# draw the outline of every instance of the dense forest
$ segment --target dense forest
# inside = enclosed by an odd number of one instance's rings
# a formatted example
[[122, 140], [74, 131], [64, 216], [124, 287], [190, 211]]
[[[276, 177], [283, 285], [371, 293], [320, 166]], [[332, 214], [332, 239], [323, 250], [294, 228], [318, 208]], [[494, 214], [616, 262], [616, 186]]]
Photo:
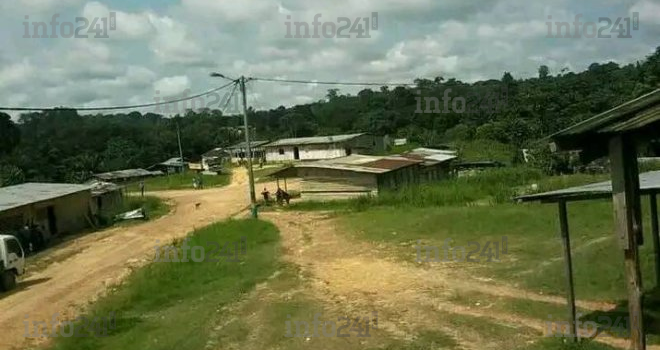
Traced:
[[[615, 63], [593, 64], [584, 72], [550, 72], [547, 66], [539, 67], [537, 78], [517, 79], [506, 71], [500, 80], [481, 81], [469, 84], [453, 78], [415, 79], [416, 86], [362, 90], [355, 96], [341, 94], [339, 90], [330, 89], [325, 99], [314, 103], [261, 111], [249, 110], [250, 121], [259, 140], [355, 132], [369, 132], [405, 138], [420, 145], [450, 144], [460, 148], [472, 144], [470, 156], [478, 158], [480, 150], [533, 148], [537, 140], [558, 130], [660, 87], [660, 46], [652, 55], [623, 67]], [[242, 117], [224, 115], [218, 110], [191, 110], [171, 118], [152, 113], [130, 113], [83, 115], [71, 109], [22, 114], [15, 123], [8, 114], [0, 113], [0, 185], [4, 186], [25, 181], [49, 181], [82, 182], [94, 173], [130, 168], [147, 167], [178, 155], [176, 129], [180, 127], [185, 158], [193, 160], [212, 148], [231, 145], [241, 140]], [[447, 113], [419, 113], [419, 100], [423, 111], [426, 107], [425, 98], [437, 97], [442, 111], [445, 92], [451, 97], [465, 97], [469, 106], [479, 106], [463, 113], [452, 109]], [[513, 152], [509, 162], [519, 161], [518, 152]], [[498, 99], [495, 104], [489, 102], [494, 98]]]

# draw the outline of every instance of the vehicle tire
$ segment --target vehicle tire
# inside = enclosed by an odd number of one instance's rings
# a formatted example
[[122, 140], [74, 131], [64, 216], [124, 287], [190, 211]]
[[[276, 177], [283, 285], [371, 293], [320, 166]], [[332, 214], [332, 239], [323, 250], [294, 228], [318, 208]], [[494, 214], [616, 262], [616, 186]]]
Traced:
[[16, 274], [12, 271], [4, 271], [0, 276], [0, 291], [9, 291], [15, 288], [16, 286]]

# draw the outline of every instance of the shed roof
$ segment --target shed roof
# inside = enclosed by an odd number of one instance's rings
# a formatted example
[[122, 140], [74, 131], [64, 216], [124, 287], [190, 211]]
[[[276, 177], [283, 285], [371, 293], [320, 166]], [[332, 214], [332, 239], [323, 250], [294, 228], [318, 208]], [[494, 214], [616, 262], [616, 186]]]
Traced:
[[214, 158], [221, 157], [225, 156], [229, 154], [224, 148], [216, 148], [207, 152], [202, 155], [203, 158]]
[[614, 108], [590, 118], [549, 136], [561, 149], [578, 149], [587, 148], [597, 156], [605, 152], [604, 142], [608, 140], [608, 135], [631, 132], [642, 128], [650, 124], [660, 120], [660, 88], [654, 91], [622, 104]]
[[358, 133], [354, 134], [337, 135], [325, 136], [309, 137], [297, 138], [293, 138], [281, 139], [273, 142], [266, 145], [266, 147], [289, 146], [303, 145], [320, 144], [326, 144], [349, 141], [355, 138], [367, 134], [365, 133]]
[[660, 107], [660, 89], [657, 90], [622, 104], [614, 108], [576, 124], [553, 135], [550, 137], [557, 137], [580, 134], [589, 132], [604, 133], [621, 132], [636, 129], [660, 119], [660, 109], [656, 109], [642, 113], [638, 115], [633, 115], [649, 107], [656, 106]]
[[403, 157], [411, 159], [419, 160], [423, 160], [425, 165], [434, 165], [456, 159], [457, 157], [457, 152], [453, 150], [444, 150], [428, 148], [418, 148], [409, 152], [402, 154]]
[[0, 212], [32, 204], [49, 200], [85, 191], [90, 191], [91, 187], [86, 185], [49, 183], [26, 183], [24, 184], [0, 188]]
[[388, 172], [417, 164], [422, 163], [422, 161], [413, 160], [396, 156], [388, 157], [378, 156], [350, 155], [352, 156], [324, 160], [297, 164], [292, 167], [281, 170], [270, 176], [276, 176], [279, 174], [289, 174], [292, 172], [288, 169], [307, 168], [314, 168], [351, 171], [355, 172], [377, 174], [387, 173]]
[[120, 186], [110, 182], [106, 182], [98, 180], [90, 180], [84, 184], [91, 187], [92, 196], [97, 196], [121, 190]]
[[[612, 193], [612, 188], [611, 181], [604, 181], [602, 182], [589, 184], [581, 186], [576, 186], [558, 190], [535, 194], [520, 196], [515, 199], [522, 201], [532, 201], [555, 202], [562, 200], [568, 201], [611, 197]], [[643, 173], [639, 175], [640, 187], [640, 193], [645, 194], [660, 191], [660, 171], [652, 171]]]
[[129, 178], [142, 177], [146, 177], [160, 175], [164, 174], [160, 171], [149, 171], [142, 169], [125, 169], [127, 170], [122, 170], [110, 172], [102, 173], [93, 176], [99, 179], [108, 181], [109, 180], [120, 180]]
[[[245, 141], [240, 143], [227, 147], [227, 150], [233, 150], [242, 149], [246, 148], [247, 143]], [[270, 142], [268, 141], [251, 141], [250, 143], [250, 147], [253, 148], [260, 147]]]
[[180, 167], [185, 166], [186, 163], [187, 165], [187, 162], [185, 162], [179, 157], [173, 157], [159, 164], [159, 165], [176, 167]]

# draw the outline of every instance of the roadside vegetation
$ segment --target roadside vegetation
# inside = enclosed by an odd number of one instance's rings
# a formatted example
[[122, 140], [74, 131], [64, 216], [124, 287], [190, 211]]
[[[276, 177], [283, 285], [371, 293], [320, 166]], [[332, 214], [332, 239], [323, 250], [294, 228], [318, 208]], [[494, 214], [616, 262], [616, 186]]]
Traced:
[[[355, 238], [386, 246], [395, 253], [397, 259], [425, 267], [439, 262], [425, 262], [427, 246], [432, 260], [437, 248], [439, 260], [444, 258], [446, 240], [451, 239], [447, 251], [450, 258], [454, 248], [465, 247], [465, 255], [473, 250], [472, 261], [448, 262], [449, 266], [469, 278], [486, 279], [543, 295], [565, 298], [566, 281], [556, 204], [514, 204], [512, 198], [523, 194], [549, 191], [567, 187], [609, 180], [609, 174], [548, 176], [537, 170], [521, 167], [512, 167], [485, 171], [473, 177], [460, 178], [383, 193], [377, 197], [365, 197], [346, 201], [297, 203], [291, 205], [291, 210], [315, 210], [334, 211], [342, 232]], [[611, 200], [604, 199], [569, 203], [568, 208], [573, 260], [576, 300], [609, 303], [617, 307], [609, 311], [580, 310], [582, 320], [598, 321], [599, 316], [614, 318], [627, 316], [627, 296], [623, 265], [623, 255], [613, 234]], [[645, 244], [640, 249], [645, 301], [645, 315], [648, 319], [649, 344], [660, 344], [660, 314], [656, 311], [660, 301], [655, 272], [648, 201], [645, 196], [643, 202]], [[455, 303], [471, 307], [478, 305], [496, 305], [491, 311], [500, 311], [545, 322], [551, 314], [557, 319], [563, 319], [566, 313], [565, 306], [513, 298], [494, 298], [490, 295], [477, 292], [456, 297]], [[545, 339], [527, 349], [557, 349], [561, 341], [554, 339]], [[608, 349], [599, 344], [583, 345], [576, 347], [566, 344], [566, 349]], [[499, 262], [486, 260], [494, 259], [495, 243], [499, 245]], [[645, 171], [658, 169], [653, 165], [644, 165]], [[421, 262], [417, 261], [418, 244], [421, 251]]]
[[[116, 313], [115, 329], [108, 329], [108, 337], [68, 338], [56, 338], [52, 348], [57, 350], [74, 349], [179, 349], [202, 350], [211, 345], [218, 346], [213, 340], [216, 328], [222, 326], [219, 322], [232, 304], [239, 301], [260, 282], [265, 280], [279, 268], [278, 256], [279, 239], [277, 230], [272, 224], [255, 220], [223, 221], [191, 233], [189, 245], [205, 247], [205, 256], [212, 254], [208, 242], [228, 243], [240, 241], [241, 237], [247, 237], [247, 254], [240, 257], [241, 262], [229, 262], [222, 259], [218, 262], [156, 262], [133, 272], [126, 281], [96, 303], [88, 311], [88, 318], [105, 317], [112, 312]], [[237, 337], [243, 331], [236, 330]]]
[[148, 220], [154, 220], [159, 218], [167, 214], [170, 210], [170, 205], [162, 199], [158, 197], [154, 196], [147, 196], [143, 197], [139, 196], [124, 196], [124, 208], [123, 212], [126, 212], [142, 208], [145, 210]]
[[[149, 178], [144, 180], [145, 190], [146, 192], [153, 191], [180, 190], [193, 189], [193, 179], [199, 176], [194, 171], [188, 171], [187, 172]], [[221, 174], [219, 175], [202, 175], [202, 179], [204, 188], [220, 187], [228, 185], [231, 180], [231, 174]], [[135, 193], [140, 193], [139, 183], [132, 183], [127, 189]]]
[[384, 191], [377, 196], [355, 198], [350, 200], [322, 202], [298, 202], [291, 205], [292, 210], [346, 209], [355, 210], [364, 210], [375, 207], [415, 207], [419, 208], [443, 206], [474, 206], [511, 203], [513, 198], [518, 195], [558, 189], [568, 186], [574, 186], [607, 180], [609, 176], [604, 174], [596, 175], [585, 175], [547, 176], [537, 169], [526, 167], [512, 167], [486, 170], [474, 176], [449, 179], [438, 182], [407, 187], [397, 191]]

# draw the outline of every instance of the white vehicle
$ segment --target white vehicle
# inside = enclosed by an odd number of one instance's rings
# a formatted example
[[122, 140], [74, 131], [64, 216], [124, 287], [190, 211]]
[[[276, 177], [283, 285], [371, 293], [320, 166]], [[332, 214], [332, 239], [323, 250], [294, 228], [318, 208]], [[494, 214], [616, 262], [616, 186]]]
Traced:
[[16, 278], [24, 273], [25, 263], [25, 253], [19, 241], [16, 237], [8, 235], [0, 235], [0, 291], [8, 291], [12, 289], [16, 286]]

